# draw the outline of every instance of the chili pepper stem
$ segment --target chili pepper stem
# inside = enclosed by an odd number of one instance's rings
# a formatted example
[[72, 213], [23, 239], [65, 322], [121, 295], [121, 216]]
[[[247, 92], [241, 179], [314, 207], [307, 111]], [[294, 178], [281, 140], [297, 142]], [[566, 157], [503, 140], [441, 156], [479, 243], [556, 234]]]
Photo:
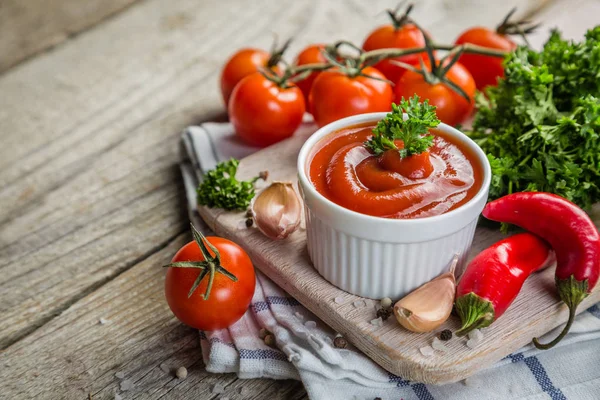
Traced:
[[462, 328], [455, 332], [456, 336], [463, 336], [467, 334], [471, 331], [489, 326], [495, 320], [495, 313], [492, 303], [471, 292], [456, 299], [455, 304], [456, 310], [460, 317], [462, 322]]
[[569, 317], [567, 323], [559, 335], [553, 340], [547, 344], [543, 344], [535, 337], [532, 341], [536, 348], [544, 350], [551, 348], [561, 341], [569, 331], [576, 315], [576, 310], [578, 306], [588, 295], [588, 280], [579, 281], [572, 275], [567, 279], [556, 279], [556, 284], [561, 300], [569, 307]]

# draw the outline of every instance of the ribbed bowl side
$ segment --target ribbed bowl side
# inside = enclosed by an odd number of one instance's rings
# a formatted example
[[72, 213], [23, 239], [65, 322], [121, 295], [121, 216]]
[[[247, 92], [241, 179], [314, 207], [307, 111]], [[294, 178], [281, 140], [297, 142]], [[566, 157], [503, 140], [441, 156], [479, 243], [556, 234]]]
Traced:
[[339, 288], [356, 295], [377, 299], [384, 297], [397, 299], [444, 272], [448, 269], [455, 254], [460, 254], [460, 263], [456, 270], [461, 270], [472, 241], [477, 223], [476, 218], [458, 231], [450, 235], [421, 243], [397, 243], [372, 241], [337, 231], [320, 220], [306, 207], [307, 243], [310, 257], [317, 271], [326, 279]]

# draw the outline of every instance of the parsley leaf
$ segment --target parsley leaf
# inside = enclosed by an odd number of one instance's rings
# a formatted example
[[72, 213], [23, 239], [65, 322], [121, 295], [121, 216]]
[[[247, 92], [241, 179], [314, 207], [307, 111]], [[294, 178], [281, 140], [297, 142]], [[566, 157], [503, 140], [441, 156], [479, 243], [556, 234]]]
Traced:
[[554, 31], [540, 52], [521, 47], [508, 55], [504, 62], [505, 78], [500, 80], [498, 86], [487, 88], [486, 97], [480, 94], [476, 99], [477, 112], [472, 131], [468, 133], [488, 155], [493, 175], [490, 190], [491, 199], [519, 191], [542, 191], [555, 193], [568, 199], [585, 208], [600, 200], [600, 79], [600, 26], [587, 32], [585, 39], [579, 43], [563, 40], [558, 32]]
[[235, 176], [239, 165], [239, 160], [233, 159], [217, 164], [216, 168], [207, 172], [204, 177], [197, 190], [197, 200], [200, 205], [205, 205], [211, 208], [222, 208], [226, 210], [245, 210], [249, 205], [252, 199], [255, 195], [254, 184], [259, 177], [254, 178], [248, 181], [238, 181]]
[[[440, 122], [435, 112], [436, 107], [430, 105], [426, 99], [423, 103], [419, 103], [420, 98], [416, 95], [407, 101], [403, 97], [399, 105], [392, 104], [392, 112], [379, 122], [373, 130], [373, 136], [364, 145], [377, 156], [387, 150], [394, 149], [398, 150], [402, 158], [425, 152], [433, 143], [433, 136], [428, 134], [430, 128], [436, 127]], [[404, 145], [402, 149], [398, 149], [393, 140], [402, 140]], [[408, 115], [404, 119], [404, 113]]]

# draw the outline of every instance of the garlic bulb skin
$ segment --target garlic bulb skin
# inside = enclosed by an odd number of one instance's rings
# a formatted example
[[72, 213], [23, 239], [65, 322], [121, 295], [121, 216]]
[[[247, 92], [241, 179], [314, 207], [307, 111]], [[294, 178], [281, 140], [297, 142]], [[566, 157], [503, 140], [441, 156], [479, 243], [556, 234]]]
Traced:
[[301, 215], [302, 205], [295, 191], [291, 182], [274, 182], [255, 197], [252, 203], [251, 208], [255, 223], [259, 230], [266, 236], [274, 240], [278, 240], [285, 239], [297, 229], [301, 221]]
[[454, 268], [449, 272], [445, 273], [418, 288], [397, 302], [394, 306], [394, 314], [399, 323], [405, 328], [410, 331], [420, 333], [425, 332], [429, 332], [438, 328], [448, 319], [452, 310], [456, 289], [456, 281], [454, 275]]

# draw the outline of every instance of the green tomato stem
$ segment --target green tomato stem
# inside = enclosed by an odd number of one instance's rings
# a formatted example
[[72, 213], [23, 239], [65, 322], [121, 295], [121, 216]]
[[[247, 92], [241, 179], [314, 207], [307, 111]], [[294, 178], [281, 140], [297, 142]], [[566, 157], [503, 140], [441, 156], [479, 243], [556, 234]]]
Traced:
[[[187, 261], [173, 262], [163, 267], [182, 268], [196, 268], [202, 270], [194, 282], [188, 294], [190, 298], [207, 274], [209, 276], [206, 291], [201, 297], [203, 300], [207, 300], [210, 296], [216, 273], [219, 273], [237, 283], [237, 277], [222, 266], [219, 252], [217, 248], [208, 241], [204, 235], [200, 232], [191, 224], [192, 235], [195, 241], [198, 245], [204, 259], [203, 261]], [[215, 256], [210, 255], [208, 248], [214, 252]]]

